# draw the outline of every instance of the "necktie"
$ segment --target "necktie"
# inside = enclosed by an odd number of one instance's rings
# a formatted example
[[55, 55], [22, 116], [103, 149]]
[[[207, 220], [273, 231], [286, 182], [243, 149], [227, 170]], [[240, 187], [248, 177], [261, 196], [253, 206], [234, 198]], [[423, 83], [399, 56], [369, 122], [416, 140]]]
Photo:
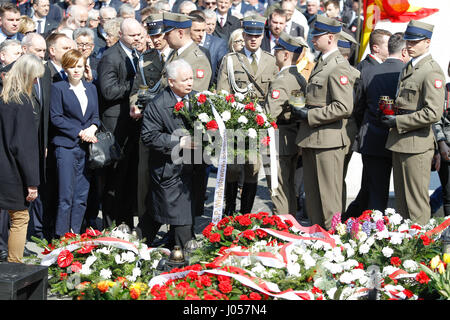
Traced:
[[41, 34], [42, 33], [41, 26], [42, 21], [41, 20], [37, 20], [37, 33]]
[[41, 95], [40, 88], [39, 79], [36, 79], [36, 83], [34, 83], [34, 88], [38, 99], [41, 103]]
[[135, 50], [133, 50], [132, 53], [132, 58], [133, 58], [132, 60], [135, 71], [137, 71], [138, 66], [139, 62], [139, 59], [137, 54]]
[[409, 61], [406, 67], [406, 72], [407, 74], [411, 72], [413, 68], [412, 64], [412, 60], [410, 61]]
[[252, 60], [251, 65], [252, 68], [255, 75], [257, 72], [258, 67], [257, 64], [256, 55], [253, 51], [253, 53], [251, 53]]
[[163, 53], [161, 53], [161, 61], [164, 65], [165, 59], [165, 54]]
[[224, 26], [224, 18], [222, 17], [220, 17], [220, 24], [223, 29]]
[[189, 102], [189, 98], [190, 97], [186, 96], [182, 98], [182, 100], [185, 106], [187, 106], [188, 110], [191, 111], [191, 106]]
[[60, 72], [60, 73], [63, 80], [66, 81], [68, 80], [68, 78], [66, 74], [62, 69]]

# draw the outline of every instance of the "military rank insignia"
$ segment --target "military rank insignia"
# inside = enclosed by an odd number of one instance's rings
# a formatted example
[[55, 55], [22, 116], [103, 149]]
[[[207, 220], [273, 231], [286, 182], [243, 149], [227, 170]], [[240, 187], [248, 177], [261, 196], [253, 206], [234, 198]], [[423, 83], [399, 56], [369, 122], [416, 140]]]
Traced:
[[348, 77], [346, 76], [340, 76], [340, 82], [343, 86], [344, 85], [348, 84]]
[[280, 91], [278, 90], [273, 90], [272, 93], [272, 98], [274, 99], [278, 99], [280, 95]]

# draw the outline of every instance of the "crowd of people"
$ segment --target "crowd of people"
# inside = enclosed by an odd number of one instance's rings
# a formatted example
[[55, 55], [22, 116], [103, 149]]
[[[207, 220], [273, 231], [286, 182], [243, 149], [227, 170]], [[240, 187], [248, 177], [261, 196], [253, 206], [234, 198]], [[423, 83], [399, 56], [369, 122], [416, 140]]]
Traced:
[[[174, 138], [174, 133], [187, 124], [172, 111], [180, 101], [188, 106], [190, 97], [203, 91], [251, 94], [265, 111], [276, 119], [278, 182], [277, 192], [271, 194], [274, 214], [292, 214], [302, 223], [318, 224], [328, 230], [333, 214], [341, 211], [345, 218], [358, 216], [366, 209], [385, 210], [388, 204], [390, 174], [393, 169], [396, 203], [400, 214], [419, 223], [426, 223], [432, 214], [428, 192], [430, 169], [439, 171], [445, 215], [450, 214], [449, 160], [450, 140], [445, 102], [448, 98], [444, 73], [428, 52], [434, 26], [418, 21], [411, 21], [404, 32], [392, 34], [388, 30], [376, 29], [370, 35], [370, 54], [357, 64], [358, 40], [364, 16], [358, 0], [97, 0], [26, 0], [1, 3], [0, 9], [0, 53], [2, 90], [0, 96], [0, 157], [2, 164], [0, 177], [0, 261], [21, 262], [24, 255], [31, 254], [24, 244], [33, 236], [51, 241], [70, 232], [79, 233], [89, 227], [101, 229], [124, 223], [152, 246], [184, 246], [194, 235], [196, 217], [203, 215], [208, 178], [214, 167], [205, 163], [174, 163], [172, 156], [175, 149], [188, 153], [199, 147], [189, 134]], [[263, 166], [259, 159], [253, 162], [227, 165], [223, 215], [252, 212], [259, 182], [258, 175]], [[89, 144], [96, 143], [98, 131], [110, 131], [121, 150], [121, 159], [98, 170], [89, 167]], [[361, 189], [356, 199], [347, 207], [345, 177], [353, 151], [361, 153], [363, 165]], [[382, 95], [394, 100], [393, 112], [380, 114], [379, 100]], [[163, 239], [155, 237], [163, 224], [169, 227]], [[304, 96], [302, 104], [292, 97]], [[266, 175], [269, 189], [271, 179]]]

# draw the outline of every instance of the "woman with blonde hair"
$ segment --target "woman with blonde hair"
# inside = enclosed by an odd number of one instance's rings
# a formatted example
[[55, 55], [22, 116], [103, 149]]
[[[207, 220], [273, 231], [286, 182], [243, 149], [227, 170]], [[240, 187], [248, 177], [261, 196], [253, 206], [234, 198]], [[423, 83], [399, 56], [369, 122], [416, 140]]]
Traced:
[[20, 18], [20, 20], [18, 32], [24, 35], [29, 34], [27, 33], [32, 33], [36, 32], [36, 24], [33, 20], [33, 19], [28, 16], [24, 15], [23, 14]]
[[229, 51], [232, 52], [237, 52], [241, 51], [244, 47], [243, 29], [239, 27], [239, 29], [234, 30], [230, 35], [228, 43]]
[[8, 262], [21, 263], [25, 246], [29, 216], [28, 209], [30, 202], [37, 198], [37, 188], [39, 184], [39, 163], [38, 136], [31, 98], [33, 82], [44, 74], [44, 66], [41, 60], [33, 54], [26, 54], [18, 59], [13, 65], [10, 71], [6, 73], [3, 82], [3, 86], [0, 96], [0, 162], [2, 166], [0, 173], [0, 208], [8, 211], [11, 221], [8, 242]]

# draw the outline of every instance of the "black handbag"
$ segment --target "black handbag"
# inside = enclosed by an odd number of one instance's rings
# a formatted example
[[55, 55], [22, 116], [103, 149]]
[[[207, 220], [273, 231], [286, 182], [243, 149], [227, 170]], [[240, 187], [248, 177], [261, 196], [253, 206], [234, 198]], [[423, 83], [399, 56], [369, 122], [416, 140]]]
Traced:
[[88, 167], [91, 169], [96, 169], [105, 167], [115, 163], [122, 158], [122, 151], [113, 134], [104, 127], [102, 122], [99, 129], [95, 135], [98, 141], [95, 143], [90, 143], [89, 148]]

